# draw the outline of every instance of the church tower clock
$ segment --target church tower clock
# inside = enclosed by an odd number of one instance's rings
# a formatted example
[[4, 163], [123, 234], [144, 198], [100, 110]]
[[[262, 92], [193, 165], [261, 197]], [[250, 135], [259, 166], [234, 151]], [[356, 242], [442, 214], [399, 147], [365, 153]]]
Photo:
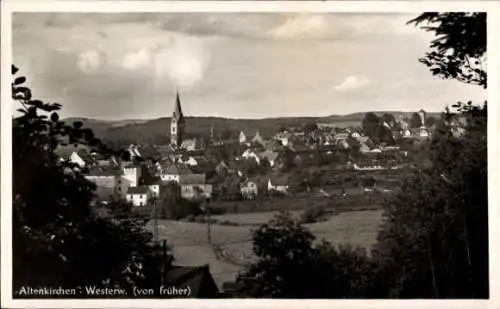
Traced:
[[185, 126], [185, 122], [180, 103], [179, 93], [177, 92], [176, 98], [175, 107], [171, 120], [170, 131], [170, 136], [171, 144], [175, 146], [180, 147], [184, 136]]

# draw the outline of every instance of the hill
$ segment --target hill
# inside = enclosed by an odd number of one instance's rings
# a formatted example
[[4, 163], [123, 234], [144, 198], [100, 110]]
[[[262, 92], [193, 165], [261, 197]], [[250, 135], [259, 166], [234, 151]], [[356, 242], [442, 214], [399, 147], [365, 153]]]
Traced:
[[[283, 127], [299, 127], [304, 125], [309, 122], [330, 123], [340, 127], [353, 126], [360, 126], [362, 120], [365, 114], [364, 112], [360, 112], [346, 115], [332, 115], [324, 117], [291, 117], [275, 118], [253, 119], [235, 119], [215, 117], [186, 117], [186, 137], [190, 138], [197, 137], [204, 137], [208, 139], [212, 125], [216, 135], [225, 138], [236, 138], [240, 131], [248, 129], [258, 130], [262, 136], [269, 137], [273, 135]], [[162, 118], [147, 120], [137, 120], [133, 119], [123, 120], [101, 120], [86, 118], [66, 118], [65, 121], [71, 123], [75, 121], [79, 121], [83, 122], [84, 126], [93, 130], [96, 136], [104, 141], [117, 145], [127, 145], [132, 143], [147, 144], [161, 144], [168, 143], [169, 139], [170, 123], [170, 118]], [[402, 114], [406, 117], [411, 117], [412, 112], [401, 112], [393, 111], [387, 112], [373, 112], [379, 116], [385, 113], [396, 115]], [[428, 116], [439, 117], [439, 113], [428, 113]]]

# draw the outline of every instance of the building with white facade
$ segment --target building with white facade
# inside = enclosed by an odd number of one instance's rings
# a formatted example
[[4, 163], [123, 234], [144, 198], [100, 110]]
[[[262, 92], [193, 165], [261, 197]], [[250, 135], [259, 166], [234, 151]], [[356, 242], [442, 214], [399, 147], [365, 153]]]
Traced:
[[129, 187], [126, 196], [126, 200], [134, 206], [140, 207], [145, 206], [146, 206], [151, 195], [150, 196], [150, 191], [148, 186], [140, 186], [136, 187]]
[[123, 167], [123, 178], [124, 178], [128, 181], [129, 181], [131, 187], [135, 187], [138, 186], [140, 177], [142, 176], [142, 168], [140, 165], [128, 164]]

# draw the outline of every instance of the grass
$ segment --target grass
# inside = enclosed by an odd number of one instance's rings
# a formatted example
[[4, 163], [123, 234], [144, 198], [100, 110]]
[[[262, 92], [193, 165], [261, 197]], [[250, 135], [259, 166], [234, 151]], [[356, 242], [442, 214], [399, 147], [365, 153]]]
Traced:
[[[226, 214], [222, 215], [212, 216], [211, 217], [219, 221], [219, 222], [226, 221], [232, 222], [244, 226], [249, 225], [258, 226], [268, 222], [272, 219], [274, 215], [278, 213], [278, 211], [266, 211], [264, 212], [259, 212], [236, 214]], [[293, 216], [298, 216], [304, 211], [298, 210], [289, 211]]]
[[[158, 221], [159, 239], [167, 239], [169, 245], [173, 246], [173, 252], [176, 264], [187, 266], [208, 264], [215, 281], [220, 288], [223, 282], [232, 281], [236, 278], [236, 274], [244, 268], [217, 258], [212, 248], [208, 245], [207, 234], [207, 224], [162, 220]], [[342, 213], [331, 217], [327, 221], [305, 225], [313, 232], [319, 242], [323, 238], [335, 245], [345, 244], [349, 243], [354, 246], [359, 246], [369, 249], [375, 242], [378, 229], [382, 219], [382, 211], [377, 210], [369, 211], [354, 211]], [[247, 224], [259, 225], [269, 221], [277, 211], [240, 214], [230, 214], [215, 216], [220, 220], [238, 223], [243, 225], [235, 226], [211, 225], [211, 235], [213, 243], [218, 245], [233, 260], [243, 263], [250, 261], [254, 258], [252, 251], [251, 230], [258, 227]], [[299, 215], [302, 211], [293, 211], [292, 215]]]
[[[286, 210], [291, 212], [303, 210], [314, 206], [321, 207], [335, 207], [344, 210], [370, 210], [381, 209], [381, 202], [386, 196], [368, 196], [364, 194], [360, 194], [361, 190], [357, 188], [352, 190], [348, 189], [346, 190], [349, 194], [353, 194], [348, 198], [340, 198], [336, 195], [329, 198], [308, 197], [303, 195], [299, 195], [291, 197], [250, 200], [248, 201], [215, 201], [211, 203], [211, 206], [224, 209], [226, 213], [243, 214], [261, 212], [268, 212], [282, 210]], [[330, 194], [339, 194], [340, 190], [333, 192], [328, 188]]]

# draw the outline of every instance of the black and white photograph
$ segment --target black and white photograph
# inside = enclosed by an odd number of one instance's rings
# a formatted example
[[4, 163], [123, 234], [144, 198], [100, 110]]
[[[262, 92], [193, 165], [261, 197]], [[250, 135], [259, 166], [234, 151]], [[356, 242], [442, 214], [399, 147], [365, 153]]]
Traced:
[[489, 201], [487, 128], [493, 116], [487, 112], [488, 93], [487, 46], [489, 11], [458, 10], [378, 11], [361, 10], [345, 11], [216, 11], [102, 11], [94, 10], [12, 11], [9, 18], [11, 58], [3, 68], [10, 89], [2, 89], [2, 243], [8, 223], [9, 248], [2, 247], [2, 274], [9, 254], [9, 291], [2, 291], [11, 301], [41, 299], [164, 299], [227, 299], [453, 299], [486, 300], [492, 298], [489, 226], [495, 221], [489, 215]]

